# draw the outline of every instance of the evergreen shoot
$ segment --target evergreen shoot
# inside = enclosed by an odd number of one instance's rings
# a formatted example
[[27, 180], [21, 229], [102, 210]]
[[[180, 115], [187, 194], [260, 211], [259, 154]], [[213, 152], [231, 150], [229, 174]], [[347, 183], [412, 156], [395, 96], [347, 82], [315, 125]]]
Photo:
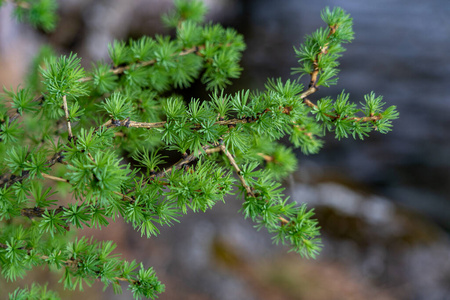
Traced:
[[[364, 139], [373, 131], [388, 133], [398, 115], [395, 106], [386, 107], [382, 97], [372, 92], [356, 103], [346, 92], [316, 100], [311, 98], [319, 88], [337, 84], [339, 61], [345, 45], [353, 40], [352, 19], [342, 8], [324, 9], [321, 16], [326, 25], [312, 33], [294, 50], [299, 64], [292, 69], [295, 79], [269, 79], [263, 91], [244, 90], [230, 94], [224, 89], [240, 76], [242, 69], [239, 63], [245, 49], [243, 37], [234, 30], [203, 21], [207, 7], [200, 1], [175, 0], [175, 9], [162, 18], [165, 24], [174, 28], [175, 36], [142, 37], [136, 40], [111, 42], [109, 46], [109, 62], [96, 62], [86, 71], [80, 64], [81, 58], [75, 54], [57, 55], [47, 46], [37, 55], [25, 87], [5, 88], [0, 105], [0, 265], [2, 276], [11, 281], [18, 280], [34, 267], [45, 266], [53, 270], [62, 270], [61, 284], [67, 289], [82, 289], [98, 280], [118, 294], [124, 286], [132, 291], [135, 299], [155, 299], [165, 288], [152, 268], [137, 262], [124, 260], [115, 252], [116, 244], [111, 241], [99, 242], [90, 237], [76, 237], [77, 228], [92, 227], [102, 229], [121, 218], [146, 238], [158, 235], [161, 227], [176, 225], [184, 214], [208, 210], [231, 194], [242, 200], [242, 216], [253, 221], [257, 229], [265, 229], [273, 235], [274, 242], [285, 245], [303, 257], [315, 258], [321, 250], [320, 228], [313, 211], [304, 204], [298, 205], [285, 196], [280, 181], [295, 170], [297, 163], [292, 148], [299, 148], [305, 155], [317, 153], [323, 145], [322, 137], [329, 131], [338, 139], [350, 137]], [[56, 25], [56, 2], [47, 0], [33, 1], [13, 1], [17, 18], [51, 31]], [[35, 284], [8, 295], [12, 299], [60, 299], [57, 295], [44, 287]], [[206, 99], [185, 99], [175, 92], [200, 81], [211, 96]], [[291, 145], [278, 142], [285, 137], [289, 138]], [[306, 77], [306, 87], [301, 83]]]

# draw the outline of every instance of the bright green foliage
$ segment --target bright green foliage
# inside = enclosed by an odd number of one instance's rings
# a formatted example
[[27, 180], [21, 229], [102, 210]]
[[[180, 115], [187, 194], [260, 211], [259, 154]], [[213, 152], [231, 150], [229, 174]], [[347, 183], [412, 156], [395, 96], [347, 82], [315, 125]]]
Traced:
[[[58, 5], [56, 0], [14, 0], [13, 3], [15, 7], [13, 14], [19, 21], [24, 22], [30, 23], [33, 27], [40, 28], [47, 32], [52, 31], [55, 29], [58, 17], [57, 18], [56, 12]], [[7, 1], [0, 1], [0, 6]]]
[[27, 288], [23, 289], [17, 288], [13, 293], [9, 294], [9, 300], [59, 300], [61, 299], [55, 292], [47, 290], [46, 286], [41, 286], [37, 284], [33, 283], [30, 289]]
[[336, 8], [331, 11], [328, 7], [322, 13], [322, 19], [329, 26], [326, 28], [321, 28], [315, 31], [312, 35], [308, 35], [299, 49], [295, 49], [300, 67], [293, 68], [294, 73], [300, 73], [300, 77], [311, 74], [317, 69], [319, 77], [316, 83], [317, 86], [329, 86], [337, 83], [337, 77], [339, 64], [337, 60], [345, 49], [341, 44], [351, 42], [353, 39], [352, 20], [346, 12], [340, 8]]
[[87, 93], [87, 88], [85, 84], [80, 81], [84, 76], [84, 70], [81, 68], [80, 63], [81, 59], [76, 57], [76, 54], [71, 54], [68, 56], [62, 56], [58, 59], [53, 57], [45, 61], [45, 66], [41, 69], [41, 73], [44, 80], [43, 82], [46, 87], [49, 94], [54, 97], [59, 98], [63, 96], [78, 97]]
[[17, 93], [14, 93], [11, 89], [11, 91], [4, 89], [5, 94], [9, 97], [11, 98], [12, 105], [11, 107], [17, 110], [17, 112], [21, 115], [25, 112], [31, 113], [37, 111], [37, 103], [33, 101], [33, 96], [30, 89], [18, 89]]
[[173, 27], [177, 27], [180, 22], [187, 20], [191, 20], [197, 23], [203, 22], [207, 9], [203, 2], [198, 0], [189, 1], [183, 0], [175, 0], [174, 2], [177, 9], [167, 14], [162, 17], [163, 22], [169, 26]]
[[[98, 279], [119, 294], [123, 282], [137, 299], [146, 298], [156, 299], [164, 289], [153, 270], [135, 262], [123, 261], [114, 251], [116, 246], [112, 241], [100, 242], [84, 237], [75, 238], [76, 228], [92, 227], [102, 229], [120, 217], [147, 238], [159, 234], [161, 226], [171, 226], [179, 222], [183, 214], [207, 210], [230, 194], [242, 199], [242, 214], [255, 222], [258, 229], [265, 228], [273, 235], [274, 242], [289, 245], [291, 250], [305, 257], [316, 257], [322, 247], [318, 223], [305, 204], [298, 205], [285, 196], [280, 182], [295, 170], [297, 161], [291, 147], [278, 142], [285, 137], [305, 154], [318, 153], [323, 143], [321, 137], [329, 130], [338, 138], [366, 138], [371, 131], [389, 132], [398, 113], [393, 105], [385, 110], [381, 96], [370, 93], [360, 105], [355, 104], [347, 93], [321, 98], [314, 103], [308, 99], [319, 87], [337, 83], [338, 59], [344, 50], [342, 45], [353, 40], [352, 19], [341, 9], [325, 9], [321, 15], [328, 27], [316, 30], [296, 51], [300, 66], [292, 69], [301, 76], [295, 80], [269, 79], [263, 91], [243, 90], [229, 95], [224, 88], [240, 75], [239, 61], [245, 48], [242, 36], [235, 31], [213, 23], [203, 24], [206, 7], [199, 1], [177, 0], [174, 11], [163, 17], [165, 23], [175, 28], [175, 38], [161, 36], [141, 38], [127, 42], [115, 41], [109, 45], [110, 63], [97, 61], [87, 73], [76, 54], [55, 57], [48, 48], [43, 48], [35, 60], [27, 88], [4, 90], [3, 99], [11, 105], [0, 104], [0, 200], [0, 267], [3, 276], [9, 280], [21, 279], [32, 267], [44, 265], [63, 270], [62, 284], [68, 289], [80, 289]], [[54, 294], [34, 284], [30, 289], [15, 290], [10, 299], [58, 299]], [[175, 92], [197, 81], [202, 82], [211, 95], [208, 99], [184, 99]], [[300, 82], [302, 76], [310, 76], [307, 89]]]

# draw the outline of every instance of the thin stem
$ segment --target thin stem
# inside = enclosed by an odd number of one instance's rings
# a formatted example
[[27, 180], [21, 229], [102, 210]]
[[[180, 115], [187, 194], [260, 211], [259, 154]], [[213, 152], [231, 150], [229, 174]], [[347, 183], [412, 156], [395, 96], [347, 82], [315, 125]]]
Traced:
[[63, 211], [64, 211], [65, 207], [63, 206], [59, 206], [58, 208], [54, 209], [45, 209], [40, 207], [28, 208], [24, 208], [20, 210], [21, 215], [27, 217], [31, 219], [36, 217], [41, 218], [44, 214], [46, 210], [50, 212], [51, 211], [55, 211], [55, 214], [57, 214]]
[[134, 199], [131, 197], [127, 195], [114, 191], [113, 193], [122, 197], [122, 199], [126, 199], [128, 201], [132, 203], [134, 203], [135, 199]]
[[66, 119], [68, 126], [69, 140], [72, 140], [73, 138], [72, 130], [71, 128], [71, 124], [69, 118], [69, 113], [67, 104], [66, 95], [64, 95], [63, 98], [63, 103], [65, 114]]
[[[50, 179], [56, 181], [70, 183], [69, 180], [62, 178], [50, 175], [43, 173], [42, 172], [42, 176], [45, 178]], [[122, 197], [122, 199], [125, 199], [129, 201], [130, 202], [134, 202], [134, 199], [131, 197], [121, 193], [114, 191], [113, 193]]]
[[[232, 154], [228, 152], [228, 151], [224, 145], [219, 146], [223, 153], [226, 155], [237, 174], [242, 185], [246, 191], [247, 195], [254, 197], [256, 197], [251, 188], [246, 182], [241, 173], [241, 171], [234, 158]], [[281, 222], [281, 223], [285, 225], [289, 224], [289, 221], [284, 218], [280, 216], [278, 218]]]
[[[154, 175], [150, 176], [150, 179], [155, 178], [162, 177], [171, 172], [174, 168], [176, 169], [180, 169], [184, 166], [194, 161], [199, 158], [199, 156], [203, 154], [203, 153], [200, 149], [197, 153], [193, 153], [187, 156], [176, 163], [172, 166], [161, 171]], [[202, 147], [203, 150], [205, 154], [208, 154], [220, 151], [221, 150], [216, 150], [220, 147], [211, 148], [215, 146], [211, 145], [207, 145]]]
[[132, 284], [138, 283], [136, 282], [138, 281], [131, 279], [129, 279], [121, 277], [114, 277], [115, 280], [124, 281], [128, 282]]
[[[382, 119], [382, 115], [380, 114], [376, 115], [374, 115], [366, 117], [349, 117], [351, 118], [345, 117], [341, 119], [345, 120], [352, 120], [358, 122], [374, 122], [379, 120]], [[319, 107], [308, 99], [306, 97], [303, 101], [308, 107], [313, 108], [317, 108]], [[324, 115], [333, 120], [336, 120], [340, 118], [340, 116], [336, 115], [327, 114], [325, 113]]]
[[[186, 166], [194, 161], [199, 158], [200, 155], [205, 154], [209, 155], [209, 154], [221, 151], [220, 147], [217, 147], [216, 144], [212, 144], [214, 145], [207, 145], [202, 147], [203, 151], [199, 150], [197, 153], [193, 153], [183, 158], [173, 165], [160, 171], [157, 173], [152, 175], [145, 179], [142, 185], [143, 186], [156, 179], [156, 178], [160, 178], [165, 176], [170, 173], [174, 169], [178, 170], [185, 166]], [[127, 191], [127, 193], [132, 193], [135, 189], [136, 188], [132, 188]]]
[[[325, 46], [319, 50], [321, 51], [317, 53], [315, 58], [313, 62], [314, 69], [312, 73], [309, 75], [311, 75], [311, 79], [309, 84], [309, 88], [313, 87], [316, 88], [316, 84], [317, 82], [320, 69], [318, 65], [319, 63], [320, 56], [324, 55], [328, 53], [328, 50], [329, 42], [324, 45]], [[337, 28], [336, 26], [329, 26], [330, 30], [326, 39], [329, 39], [331, 35], [335, 33]]]
[[235, 169], [236, 173], [237, 174], [242, 185], [246, 191], [249, 196], [255, 197], [255, 196], [252, 190], [247, 184], [241, 173], [241, 171], [234, 158], [232, 154], [230, 153], [229, 152], [224, 145], [220, 145], [220, 147], [222, 151], [227, 157], [234, 169]]
[[69, 180], [62, 178], [46, 174], [47, 173], [41, 173], [41, 175], [45, 178], [56, 181], [69, 183]]
[[[165, 121], [149, 123], [145, 122], [132, 121], [128, 119], [123, 120], [110, 120], [102, 125], [108, 128], [125, 126], [123, 127], [144, 128], [148, 129], [157, 128], [163, 128], [167, 122]], [[256, 119], [252, 121], [246, 118], [239, 119], [235, 117], [235, 119], [216, 121], [213, 125], [235, 125], [241, 123], [241, 124], [254, 122]], [[193, 125], [193, 129], [200, 129], [202, 125], [198, 124]]]
[[257, 155], [262, 157], [266, 162], [269, 162], [274, 161], [274, 157], [268, 155], [263, 153], [257, 153]]
[[310, 87], [309, 89], [304, 92], [300, 95], [300, 99], [303, 99], [316, 92], [319, 89], [316, 87]]

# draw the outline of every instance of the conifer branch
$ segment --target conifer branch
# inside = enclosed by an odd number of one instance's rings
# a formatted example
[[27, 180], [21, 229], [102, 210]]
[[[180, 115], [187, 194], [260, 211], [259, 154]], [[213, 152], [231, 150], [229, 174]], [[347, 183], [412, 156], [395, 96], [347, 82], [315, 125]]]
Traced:
[[66, 95], [63, 95], [63, 105], [68, 128], [69, 140], [73, 139], [72, 129], [71, 128], [71, 124], [69, 118], [69, 113], [67, 104]]
[[[240, 75], [242, 69], [239, 63], [246, 45], [237, 31], [211, 23], [203, 24], [206, 7], [199, 1], [177, 0], [175, 13], [165, 16], [165, 22], [177, 30], [174, 37], [144, 37], [127, 42], [115, 41], [108, 47], [112, 64], [97, 62], [88, 74], [81, 66], [81, 59], [73, 53], [56, 57], [49, 52], [39, 56], [35, 77], [43, 82], [15, 91], [4, 90], [11, 104], [0, 107], [0, 157], [4, 173], [0, 177], [0, 220], [6, 221], [4, 235], [0, 239], [0, 267], [6, 279], [15, 280], [41, 261], [65, 271], [62, 282], [66, 288], [72, 289], [97, 279], [119, 291], [121, 281], [128, 282], [134, 298], [154, 298], [165, 290], [151, 268], [135, 271], [138, 263], [122, 261], [111, 254], [115, 246], [109, 242], [100, 243], [83, 238], [67, 243], [67, 231], [86, 226], [100, 228], [119, 217], [148, 237], [159, 234], [158, 226], [171, 225], [190, 209], [195, 212], [208, 210], [237, 188], [243, 196], [242, 210], [244, 217], [253, 220], [258, 228], [266, 228], [276, 243], [289, 244], [292, 250], [303, 256], [315, 258], [321, 248], [319, 227], [312, 210], [288, 200], [279, 181], [293, 172], [297, 163], [291, 147], [280, 144], [280, 140], [286, 137], [305, 154], [317, 153], [324, 142], [319, 138], [327, 131], [334, 132], [338, 139], [350, 136], [362, 139], [375, 129], [382, 133], [389, 133], [398, 114], [394, 105], [384, 110], [381, 96], [366, 95], [360, 106], [349, 101], [349, 95], [342, 92], [335, 100], [327, 96], [314, 103], [308, 98], [322, 86], [327, 87], [336, 83], [340, 56], [345, 49], [341, 45], [353, 40], [352, 19], [343, 9], [324, 9], [322, 18], [328, 27], [315, 30], [295, 51], [299, 64], [292, 70], [300, 76], [295, 80], [269, 79], [263, 91], [243, 90], [233, 94], [225, 94], [224, 88]], [[51, 27], [56, 19], [42, 13], [47, 9], [51, 14], [56, 7], [55, 0], [29, 1], [15, 1], [17, 12], [34, 25]], [[173, 90], [185, 88], [200, 80], [212, 94], [209, 99], [184, 99]], [[68, 183], [76, 202], [63, 205], [54, 194], [60, 191], [61, 185], [48, 185], [48, 180]], [[57, 163], [63, 164], [64, 178], [49, 174]], [[300, 81], [302, 75], [310, 78], [306, 91]], [[32, 224], [23, 225], [21, 217], [33, 219]], [[67, 131], [68, 141], [55, 140]], [[91, 125], [106, 117], [106, 122], [97, 127]], [[44, 18], [39, 19], [28, 11], [35, 11]], [[172, 163], [167, 166], [166, 154]]]

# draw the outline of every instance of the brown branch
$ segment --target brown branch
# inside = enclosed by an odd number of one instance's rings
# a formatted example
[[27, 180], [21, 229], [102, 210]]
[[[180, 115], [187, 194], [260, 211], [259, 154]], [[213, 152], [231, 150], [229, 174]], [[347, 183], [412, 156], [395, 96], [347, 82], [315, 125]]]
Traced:
[[45, 178], [56, 181], [69, 183], [69, 180], [62, 178], [46, 174], [47, 173], [41, 173], [41, 175]]
[[[70, 181], [66, 179], [50, 175], [43, 173], [42, 172], [42, 176], [45, 178], [50, 179], [56, 181], [69, 183], [70, 185]], [[134, 202], [135, 200], [131, 197], [127, 195], [114, 191], [113, 193], [122, 197], [122, 199], [125, 199], [130, 202]], [[61, 205], [60, 208], [63, 208]], [[93, 161], [93, 158], [92, 159]]]
[[131, 197], [127, 195], [114, 191], [113, 193], [122, 197], [122, 199], [126, 199], [128, 202], [132, 203], [136, 202], [134, 201], [136, 200]]
[[220, 150], [217, 149], [220, 147], [214, 147], [217, 145], [207, 145], [202, 147], [202, 148], [204, 152], [203, 153], [200, 149], [197, 153], [193, 153], [180, 160], [176, 163], [170, 167], [163, 170], [149, 177], [149, 179], [152, 179], [162, 177], [171, 172], [174, 168], [178, 170], [199, 158], [200, 155], [205, 154], [209, 154], [220, 151]]
[[[10, 124], [21, 116], [21, 115], [16, 109], [16, 111], [13, 115], [9, 116], [9, 124]], [[42, 101], [44, 97], [43, 95], [38, 95], [40, 96], [37, 96], [31, 100], [31, 102], [35, 102]]]
[[30, 175], [28, 171], [23, 171], [22, 174], [23, 175], [17, 176], [9, 172], [1, 176], [0, 185], [1, 188], [5, 187], [7, 188], [13, 185], [13, 184], [17, 182], [21, 182]]
[[63, 98], [63, 105], [65, 113], [65, 115], [68, 127], [69, 141], [73, 139], [72, 129], [71, 128], [71, 124], [69, 118], [69, 113], [67, 104], [66, 95], [64, 95]]
[[113, 120], [108, 122], [103, 125], [107, 124], [106, 128], [125, 126], [123, 127], [143, 128], [149, 129], [156, 128], [162, 128], [167, 123], [166, 121], [150, 123], [145, 122], [131, 121], [128, 119], [124, 119], [126, 120]]
[[130, 282], [128, 283], [134, 284], [138, 282], [138, 281], [131, 279], [129, 279], [121, 277], [114, 277], [115, 280], [123, 281]]
[[303, 101], [308, 107], [313, 108], [317, 108], [317, 105], [310, 101], [309, 99], [305, 98]]
[[[241, 171], [234, 158], [232, 154], [228, 152], [225, 146], [223, 145], [218, 146], [220, 147], [222, 151], [227, 157], [237, 174], [242, 185], [246, 191], [247, 195], [251, 196], [252, 197], [256, 197], [256, 196], [252, 190], [252, 189], [246, 182], [241, 173]], [[280, 216], [278, 218], [281, 222], [282, 224], [286, 225], [290, 222], [284, 218]]]
[[274, 161], [274, 157], [268, 155], [263, 153], [257, 153], [257, 155], [262, 157], [266, 162], [269, 162]]
[[[320, 73], [319, 63], [320, 57], [328, 53], [328, 49], [329, 43], [330, 42], [325, 43], [324, 47], [320, 49], [320, 52], [316, 54], [316, 56], [313, 62], [314, 69], [312, 73], [309, 75], [311, 75], [311, 79], [308, 87], [310, 88], [312, 87], [316, 88], [316, 84], [318, 79], [319, 71]], [[329, 26], [330, 30], [328, 34], [326, 39], [329, 39], [330, 36], [336, 32], [337, 26]]]
[[[255, 122], [257, 119], [244, 118], [240, 119], [238, 118], [234, 118], [236, 119], [225, 120], [217, 121], [213, 124], [216, 125], [227, 125], [225, 126], [233, 125], [249, 123]], [[200, 127], [199, 124], [198, 127]]]
[[238, 177], [242, 185], [246, 191], [249, 196], [255, 197], [255, 195], [252, 190], [247, 184], [241, 173], [241, 171], [234, 158], [232, 154], [228, 152], [228, 151], [224, 145], [220, 145], [220, 147], [222, 151], [227, 157], [231, 164], [235, 170]]
[[357, 117], [345, 118], [343, 119], [353, 120], [357, 122], [375, 122], [382, 119], [382, 115], [381, 114], [377, 114], [379, 115], [375, 115], [366, 117]]
[[[378, 115], [374, 115], [363, 117], [349, 117], [351, 118], [345, 117], [341, 119], [343, 120], [350, 120], [358, 122], [374, 122], [379, 120], [383, 118], [381, 114], [376, 114]], [[318, 108], [319, 107], [308, 99], [306, 97], [303, 101], [307, 106], [314, 109]], [[325, 113], [324, 115], [333, 120], [333, 121], [341, 118], [341, 116], [337, 115], [333, 115]]]
[[316, 92], [319, 89], [316, 87], [309, 87], [307, 91], [303, 92], [300, 96], [300, 99], [303, 99], [312, 94]]
[[[207, 145], [202, 147], [203, 151], [199, 150], [198, 153], [193, 153], [183, 158], [176, 163], [169, 167], [162, 170], [157, 173], [151, 175], [144, 180], [142, 186], [144, 186], [150, 182], [156, 180], [154, 179], [164, 177], [168, 174], [174, 169], [178, 170], [188, 165], [198, 159], [200, 155], [204, 154], [209, 155], [209, 154], [221, 151], [220, 147], [217, 147], [216, 142], [212, 145]], [[135, 188], [131, 188], [126, 192], [129, 193], [134, 192]]]
[[[167, 122], [165, 121], [149, 123], [145, 122], [132, 121], [128, 119], [122, 120], [110, 120], [102, 125], [107, 128], [118, 127], [127, 127], [151, 129], [156, 128], [160, 128], [164, 127]], [[248, 118], [244, 118], [240, 119], [236, 117], [235, 119], [216, 121], [213, 125], [224, 125], [224, 126], [241, 124], [254, 122], [257, 119], [251, 120]], [[193, 129], [200, 129], [202, 125], [198, 124], [194, 124]]]
[[55, 209], [45, 209], [40, 207], [28, 208], [24, 208], [20, 210], [21, 215], [27, 217], [31, 219], [34, 218], [40, 218], [42, 217], [46, 210], [49, 211], [55, 211], [56, 215], [57, 214], [63, 211], [64, 211], [65, 207], [63, 206], [59, 206], [59, 207]]

